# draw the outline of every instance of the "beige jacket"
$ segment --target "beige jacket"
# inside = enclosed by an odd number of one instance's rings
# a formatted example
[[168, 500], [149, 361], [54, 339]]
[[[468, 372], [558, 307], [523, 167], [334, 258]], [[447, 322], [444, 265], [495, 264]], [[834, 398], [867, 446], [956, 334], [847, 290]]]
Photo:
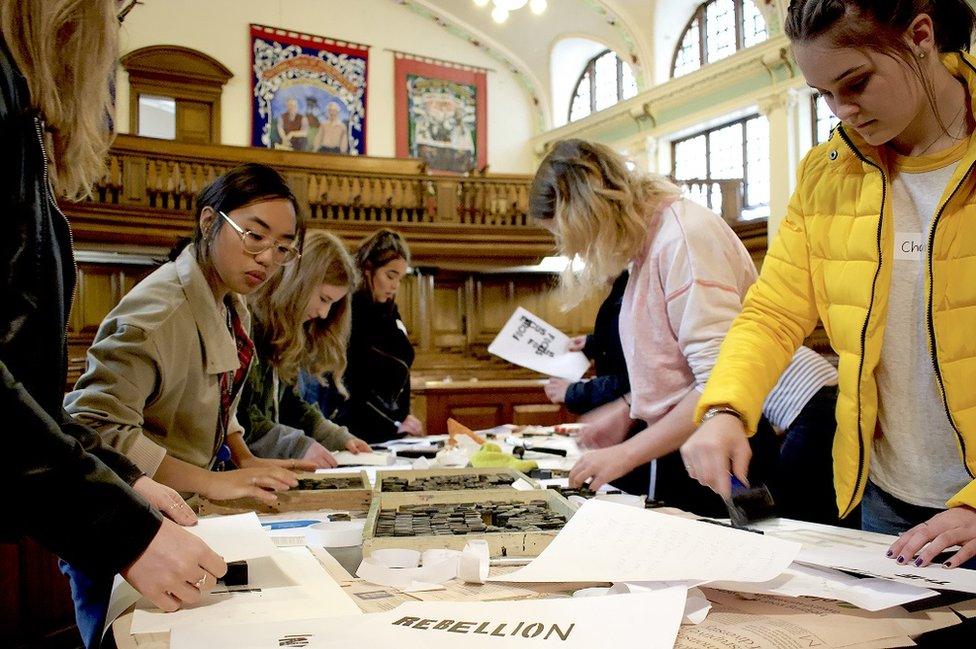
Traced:
[[[65, 400], [65, 408], [73, 417], [98, 430], [105, 442], [121, 451], [149, 476], [153, 476], [167, 453], [196, 466], [210, 468], [214, 459], [219, 407], [219, 374], [239, 368], [236, 346], [191, 247], [184, 250], [177, 259], [156, 270], [129, 292], [104, 320], [88, 353], [87, 369]], [[234, 294], [233, 307], [247, 330], [250, 316], [242, 300]], [[233, 414], [227, 433], [243, 432]], [[237, 398], [230, 409], [236, 414]]]

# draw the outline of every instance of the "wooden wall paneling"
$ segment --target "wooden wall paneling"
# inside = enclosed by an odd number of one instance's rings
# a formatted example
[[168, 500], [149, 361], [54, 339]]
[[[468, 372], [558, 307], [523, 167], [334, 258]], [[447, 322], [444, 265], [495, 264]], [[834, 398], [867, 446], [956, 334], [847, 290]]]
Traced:
[[465, 347], [467, 342], [465, 331], [465, 282], [455, 277], [436, 277], [434, 281], [432, 298], [433, 310], [432, 316], [433, 326], [433, 341], [434, 347], [440, 349]]
[[176, 109], [176, 137], [179, 141], [193, 143], [204, 144], [219, 141], [219, 133], [213, 133], [213, 107], [212, 103], [185, 100], [177, 102]]
[[487, 274], [478, 276], [475, 280], [475, 310], [471, 318], [475, 324], [475, 329], [473, 342], [487, 345], [491, 342], [510, 317], [515, 308], [513, 281], [509, 277]]
[[564, 410], [560, 405], [548, 403], [550, 404], [517, 404], [513, 405], [513, 414], [511, 423], [518, 425], [527, 425], [550, 426], [565, 423], [563, 419]]
[[403, 278], [395, 299], [402, 321], [407, 329], [410, 342], [416, 347], [420, 344], [420, 333], [418, 329], [419, 319], [419, 291], [421, 279], [415, 275], [411, 274]]

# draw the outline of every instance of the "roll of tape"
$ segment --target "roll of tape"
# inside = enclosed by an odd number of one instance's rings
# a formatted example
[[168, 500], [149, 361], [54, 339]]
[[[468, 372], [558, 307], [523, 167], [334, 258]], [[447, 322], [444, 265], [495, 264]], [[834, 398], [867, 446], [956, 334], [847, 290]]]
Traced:
[[458, 577], [468, 583], [485, 583], [488, 577], [490, 557], [488, 542], [482, 539], [473, 539], [467, 543], [459, 558], [458, 565]]
[[369, 556], [364, 558], [356, 572], [357, 576], [371, 583], [398, 588], [407, 588], [419, 581], [425, 584], [441, 584], [457, 576], [458, 559], [454, 556], [445, 557], [440, 560], [420, 565], [421, 554], [417, 551], [404, 549], [385, 549], [375, 551]]
[[331, 548], [356, 546], [362, 544], [362, 537], [365, 524], [365, 520], [355, 520], [351, 521], [324, 521], [308, 527], [305, 531], [306, 545]]

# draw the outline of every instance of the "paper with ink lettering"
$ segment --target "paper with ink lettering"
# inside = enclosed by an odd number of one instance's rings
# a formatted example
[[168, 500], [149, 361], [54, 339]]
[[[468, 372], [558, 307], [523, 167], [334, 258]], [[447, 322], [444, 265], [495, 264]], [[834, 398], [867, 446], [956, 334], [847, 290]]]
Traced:
[[894, 536], [786, 519], [771, 519], [754, 524], [767, 535], [802, 543], [802, 549], [796, 559], [797, 563], [824, 567], [936, 590], [952, 590], [976, 594], [976, 570], [955, 568], [947, 570], [939, 564], [921, 568], [908, 564], [901, 565], [884, 555], [898, 537]]
[[568, 352], [570, 338], [553, 326], [519, 306], [489, 346], [488, 351], [512, 363], [541, 373], [571, 381], [579, 381], [589, 366], [589, 361], [582, 352]]
[[[146, 598], [137, 603], [132, 620], [131, 633], [153, 633], [171, 631], [200, 624], [243, 624], [315, 617], [360, 615], [359, 609], [340, 586], [325, 570], [308, 549], [295, 547], [276, 549], [272, 555], [248, 561], [248, 583], [246, 587], [217, 587], [197, 604], [171, 613], [164, 612], [156, 608]], [[235, 645], [216, 643], [209, 648]]]
[[800, 544], [757, 534], [610, 502], [591, 499], [581, 506], [556, 537], [534, 561], [519, 570], [490, 580], [521, 583], [584, 582], [637, 582], [650, 581], [717, 580], [759, 582], [772, 580], [786, 570], [800, 550]]
[[302, 647], [306, 649], [389, 647], [400, 649], [508, 648], [553, 646], [569, 649], [593, 649], [598, 647], [639, 646], [643, 649], [669, 649], [673, 647], [684, 611], [686, 588], [672, 588], [659, 591], [591, 598], [567, 598], [524, 600], [517, 602], [407, 602], [388, 612], [351, 617], [295, 621], [257, 625], [202, 625], [174, 630], [170, 638], [170, 649], [211, 649], [220, 645], [237, 649], [279, 649], [283, 647]]

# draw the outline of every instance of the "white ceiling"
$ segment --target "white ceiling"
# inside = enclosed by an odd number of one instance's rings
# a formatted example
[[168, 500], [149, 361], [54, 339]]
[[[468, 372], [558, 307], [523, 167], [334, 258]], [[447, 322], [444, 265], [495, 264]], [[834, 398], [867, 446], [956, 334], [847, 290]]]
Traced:
[[[565, 38], [582, 37], [601, 43], [629, 62], [635, 57], [639, 66], [638, 77], [642, 87], [649, 87], [656, 77], [654, 59], [654, 33], [659, 33], [659, 48], [667, 39], [667, 51], [672, 50], [677, 33], [700, 0], [548, 0], [548, 9], [540, 16], [534, 15], [527, 6], [512, 13], [504, 24], [499, 25], [490, 17], [490, 7], [479, 7], [471, 0], [412, 0], [418, 4], [424, 5], [456, 26], [481, 40], [484, 44], [512, 61], [534, 85], [550, 114], [553, 82], [550, 66], [550, 53], [555, 44]], [[677, 14], [680, 26], [675, 29], [673, 19], [657, 16], [658, 24], [655, 29], [655, 15], [665, 10], [669, 14]], [[556, 70], [555, 74], [572, 76], [574, 82], [581, 70]]]

